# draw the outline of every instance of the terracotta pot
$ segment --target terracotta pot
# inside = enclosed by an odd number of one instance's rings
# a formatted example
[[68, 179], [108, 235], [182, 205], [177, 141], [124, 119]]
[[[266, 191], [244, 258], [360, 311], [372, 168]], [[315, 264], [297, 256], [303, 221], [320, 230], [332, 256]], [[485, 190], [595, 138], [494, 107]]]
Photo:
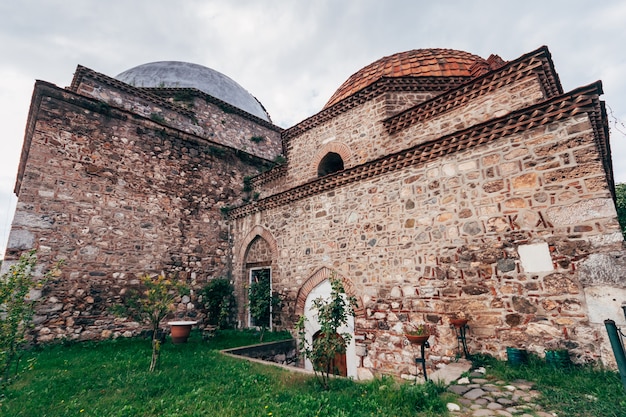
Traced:
[[468, 319], [454, 318], [455, 319], [450, 319], [450, 324], [457, 328], [459, 328], [463, 327], [468, 323]]
[[171, 330], [172, 342], [175, 344], [186, 343], [190, 334], [192, 326], [198, 322], [192, 321], [176, 321], [174, 322], [169, 322], [168, 325], [170, 325]]
[[429, 339], [430, 335], [419, 335], [405, 334], [405, 336], [409, 341], [410, 342], [414, 344], [418, 344], [422, 345], [423, 344]]

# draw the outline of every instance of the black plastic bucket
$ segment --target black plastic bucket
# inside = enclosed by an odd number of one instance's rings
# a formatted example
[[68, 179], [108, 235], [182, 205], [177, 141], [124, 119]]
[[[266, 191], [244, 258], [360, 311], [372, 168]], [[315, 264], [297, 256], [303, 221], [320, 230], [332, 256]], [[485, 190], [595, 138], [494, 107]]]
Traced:
[[571, 365], [571, 359], [570, 361], [569, 351], [566, 349], [560, 349], [556, 350], [545, 350], [545, 359], [547, 364], [556, 368], [563, 368], [567, 367]]
[[507, 362], [511, 365], [517, 366], [520, 365], [528, 363], [528, 353], [526, 349], [522, 349], [510, 347], [506, 347], [507, 357]]

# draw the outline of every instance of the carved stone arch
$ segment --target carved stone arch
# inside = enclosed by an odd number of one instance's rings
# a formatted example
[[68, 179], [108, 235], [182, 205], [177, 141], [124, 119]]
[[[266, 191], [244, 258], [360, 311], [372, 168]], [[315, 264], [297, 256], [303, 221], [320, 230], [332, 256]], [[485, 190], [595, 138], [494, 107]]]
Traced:
[[362, 313], [363, 307], [360, 297], [356, 297], [354, 286], [351, 280], [336, 271], [333, 270], [326, 267], [322, 267], [316, 272], [308, 278], [300, 288], [297, 295], [295, 310], [296, 317], [304, 315], [304, 310], [306, 301], [309, 294], [316, 286], [328, 279], [334, 274], [341, 279], [346, 295], [353, 296], [357, 299], [357, 305], [355, 308], [355, 314], [358, 315]]
[[318, 169], [320, 164], [325, 157], [332, 153], [338, 155], [341, 159], [343, 163], [343, 168], [346, 168], [350, 165], [352, 153], [349, 147], [343, 143], [337, 142], [331, 142], [322, 147], [317, 153], [313, 159], [310, 166], [310, 170], [318, 177]]

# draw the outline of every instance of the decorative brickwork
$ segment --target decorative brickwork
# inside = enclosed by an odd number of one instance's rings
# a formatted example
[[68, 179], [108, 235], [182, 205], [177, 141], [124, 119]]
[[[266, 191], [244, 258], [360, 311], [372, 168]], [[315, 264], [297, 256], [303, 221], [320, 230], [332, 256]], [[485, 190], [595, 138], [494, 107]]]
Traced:
[[320, 150], [312, 161], [310, 166], [311, 178], [313, 178], [317, 176], [318, 167], [321, 161], [328, 153], [333, 152], [339, 155], [343, 161], [345, 168], [349, 167], [351, 162], [351, 155], [352, 153], [349, 147], [344, 144], [335, 142], [332, 142], [327, 144]]
[[306, 300], [310, 292], [317, 286], [326, 280], [330, 279], [334, 275], [340, 278], [346, 294], [349, 296], [353, 296], [357, 298], [357, 305], [355, 309], [355, 315], [357, 316], [363, 313], [362, 304], [359, 299], [358, 294], [355, 293], [353, 285], [351, 281], [337, 272], [326, 267], [322, 267], [310, 277], [305, 282], [299, 289], [296, 300], [295, 314], [297, 317], [305, 315], [304, 309]]

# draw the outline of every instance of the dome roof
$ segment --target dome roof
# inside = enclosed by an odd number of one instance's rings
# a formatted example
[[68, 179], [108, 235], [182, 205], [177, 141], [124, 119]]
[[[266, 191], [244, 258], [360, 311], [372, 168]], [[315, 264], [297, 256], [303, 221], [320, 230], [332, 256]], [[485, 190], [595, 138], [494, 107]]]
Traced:
[[118, 74], [115, 78], [128, 84], [138, 87], [154, 88], [158, 87], [175, 88], [195, 88], [264, 120], [270, 121], [267, 113], [259, 101], [235, 81], [223, 74], [210, 68], [191, 63], [175, 61], [160, 61], [137, 66]]
[[447, 49], [417, 49], [384, 57], [363, 68], [354, 74], [338, 88], [324, 108], [329, 107], [384, 77], [472, 77], [470, 69], [476, 63], [484, 65], [488, 62], [481, 57], [462, 51]]

